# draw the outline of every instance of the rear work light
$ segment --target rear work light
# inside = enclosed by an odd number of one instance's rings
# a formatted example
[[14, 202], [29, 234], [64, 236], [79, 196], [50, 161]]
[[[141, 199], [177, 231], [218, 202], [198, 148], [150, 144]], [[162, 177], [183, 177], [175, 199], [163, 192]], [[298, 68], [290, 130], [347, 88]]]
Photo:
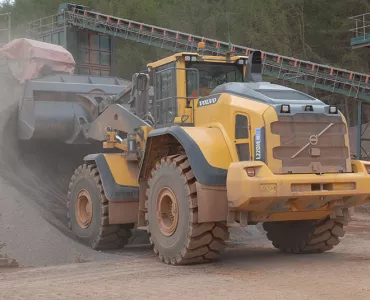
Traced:
[[366, 165], [366, 170], [369, 175], [370, 173], [370, 165]]
[[281, 113], [290, 113], [290, 105], [281, 105]]
[[255, 175], [255, 168], [254, 168], [248, 167], [250, 168], [246, 168], [246, 172], [249, 177], [254, 177]]
[[311, 105], [306, 105], [305, 107], [305, 111], [313, 111], [313, 106]]
[[195, 56], [190, 56], [188, 55], [184, 57], [185, 61], [189, 62], [188, 61], [196, 62], [197, 61], [197, 57]]
[[329, 114], [337, 114], [338, 112], [338, 108], [336, 106], [332, 106], [332, 104], [329, 108]]

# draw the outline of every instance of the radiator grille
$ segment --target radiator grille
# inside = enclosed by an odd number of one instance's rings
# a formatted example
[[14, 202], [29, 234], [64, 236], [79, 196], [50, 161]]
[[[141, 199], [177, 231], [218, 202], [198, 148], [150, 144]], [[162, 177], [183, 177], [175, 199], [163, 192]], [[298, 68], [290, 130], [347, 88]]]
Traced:
[[[280, 116], [277, 122], [271, 123], [271, 133], [280, 135], [280, 145], [272, 149], [274, 158], [282, 161], [282, 168], [278, 170], [274, 170], [275, 173], [317, 173], [340, 172], [347, 172], [346, 165], [346, 161], [349, 157], [349, 150], [345, 143], [345, 136], [347, 133], [346, 127], [340, 116], [329, 116], [322, 114], [314, 114], [306, 113], [304, 114], [297, 114], [293, 116]], [[319, 137], [316, 136], [326, 128], [328, 129]], [[306, 144], [310, 144], [304, 150], [298, 153]], [[331, 123], [333, 124], [328, 128]]]
[[237, 144], [236, 147], [239, 159], [239, 161], [248, 161], [250, 160], [250, 156], [249, 143], [243, 143], [241, 144]]
[[249, 137], [249, 132], [248, 119], [246, 116], [242, 115], [238, 115], [236, 116], [235, 129], [235, 139], [248, 139]]

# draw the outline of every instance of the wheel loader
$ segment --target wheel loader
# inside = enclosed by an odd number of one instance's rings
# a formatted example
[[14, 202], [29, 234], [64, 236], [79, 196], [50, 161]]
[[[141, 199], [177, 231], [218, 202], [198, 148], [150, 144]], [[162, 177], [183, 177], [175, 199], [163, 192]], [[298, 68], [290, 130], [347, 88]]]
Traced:
[[[228, 227], [254, 225], [261, 222], [272, 244], [281, 251], [292, 253], [315, 253], [327, 251], [337, 245], [345, 233], [345, 226], [349, 219], [348, 209], [369, 201], [370, 192], [369, 183], [370, 163], [351, 159], [346, 119], [336, 107], [325, 104], [318, 99], [293, 89], [263, 81], [261, 52], [256, 51], [247, 57], [227, 55], [223, 56], [205, 56], [200, 53], [179, 53], [149, 64], [146, 71], [135, 74], [133, 88], [136, 92], [132, 101], [134, 108], [130, 111], [119, 104], [110, 105], [94, 122], [86, 125], [86, 135], [95, 140], [102, 140], [106, 149], [116, 149], [110, 153], [96, 153], [85, 156], [83, 164], [76, 169], [69, 184], [68, 201], [68, 215], [70, 227], [77, 239], [95, 249], [109, 249], [121, 247], [127, 243], [132, 228], [148, 231], [155, 254], [166, 264], [179, 265], [208, 262], [218, 259], [229, 237]], [[151, 102], [147, 91], [152, 84], [155, 98]]]
[[[338, 109], [304, 93], [262, 80], [262, 54], [257, 51], [248, 56], [235, 56], [231, 53], [221, 56], [204, 56], [201, 43], [197, 53], [179, 53], [149, 64], [146, 70], [133, 75], [131, 85], [119, 78], [71, 75], [74, 63], [72, 55], [59, 46], [23, 39], [1, 49], [0, 54], [7, 59], [13, 75], [20, 82], [17, 115], [17, 137], [25, 145], [26, 153], [31, 152], [30, 142], [35, 141], [38, 160], [54, 162], [52, 175], [41, 168], [44, 184], [48, 185], [62, 175], [61, 169], [69, 170], [76, 160], [83, 159], [76, 168], [68, 186], [67, 210], [69, 225], [76, 239], [96, 250], [117, 249], [127, 244], [133, 228], [147, 231], [155, 253], [167, 264], [180, 265], [209, 262], [218, 259], [229, 237], [228, 227], [253, 225], [262, 223], [272, 244], [282, 252], [299, 253], [325, 252], [338, 244], [349, 218], [348, 209], [369, 201], [370, 162], [351, 160], [346, 120]], [[23, 76], [18, 67], [19, 58], [26, 53], [31, 55], [28, 60], [23, 59]]]

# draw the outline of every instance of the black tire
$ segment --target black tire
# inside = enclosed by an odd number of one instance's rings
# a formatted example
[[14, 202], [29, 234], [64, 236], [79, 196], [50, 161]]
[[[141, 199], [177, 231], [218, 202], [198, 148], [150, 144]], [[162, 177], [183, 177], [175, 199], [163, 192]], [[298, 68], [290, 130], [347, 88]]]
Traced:
[[345, 235], [344, 226], [348, 224], [348, 220], [345, 216], [337, 217], [333, 219], [327, 218], [320, 220], [285, 221], [283, 222], [267, 222], [262, 225], [267, 234], [268, 239], [272, 242], [273, 246], [282, 252], [299, 254], [312, 253], [320, 253], [330, 250], [340, 242], [339, 238]]
[[[146, 219], [148, 223], [148, 232], [150, 236], [150, 241], [153, 245], [154, 251], [164, 263], [175, 265], [182, 265], [211, 262], [219, 258], [221, 252], [225, 247], [225, 242], [229, 237], [229, 232], [225, 222], [220, 222], [198, 223], [198, 210], [197, 201], [196, 180], [188, 161], [186, 155], [175, 155], [161, 159], [152, 170], [148, 184], [146, 208], [147, 207]], [[178, 206], [178, 222], [176, 228], [171, 236], [164, 235], [161, 229], [157, 216], [157, 203], [159, 199], [160, 192], [166, 189], [171, 189], [177, 200]]]
[[[84, 164], [76, 169], [69, 185], [67, 205], [67, 210], [69, 227], [80, 242], [96, 250], [108, 250], [121, 248], [128, 243], [128, 241], [131, 236], [131, 230], [134, 224], [118, 225], [110, 225], [109, 222], [108, 200], [105, 196], [99, 173], [95, 164]], [[90, 224], [86, 228], [81, 226], [77, 220], [76, 211], [76, 205], [78, 196], [82, 190], [87, 191], [92, 201], [92, 216]]]

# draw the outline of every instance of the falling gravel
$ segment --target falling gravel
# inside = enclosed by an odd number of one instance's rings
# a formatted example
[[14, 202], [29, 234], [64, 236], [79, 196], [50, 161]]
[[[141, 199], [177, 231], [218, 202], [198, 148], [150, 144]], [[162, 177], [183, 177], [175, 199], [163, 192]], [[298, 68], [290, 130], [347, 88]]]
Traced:
[[59, 164], [66, 167], [61, 177], [55, 164], [47, 164], [61, 158], [59, 153], [53, 154], [50, 147], [37, 155], [31, 152], [38, 149], [33, 144], [23, 145], [16, 139], [17, 103], [22, 97], [23, 87], [14, 80], [3, 65], [1, 69], [0, 80], [2, 93], [0, 97], [0, 257], [9, 257], [21, 265], [34, 266], [71, 263], [72, 262], [107, 258], [107, 254], [97, 252], [81, 245], [70, 238], [65, 218], [65, 204], [66, 190], [63, 186], [68, 187], [68, 173], [73, 167], [73, 163]]

